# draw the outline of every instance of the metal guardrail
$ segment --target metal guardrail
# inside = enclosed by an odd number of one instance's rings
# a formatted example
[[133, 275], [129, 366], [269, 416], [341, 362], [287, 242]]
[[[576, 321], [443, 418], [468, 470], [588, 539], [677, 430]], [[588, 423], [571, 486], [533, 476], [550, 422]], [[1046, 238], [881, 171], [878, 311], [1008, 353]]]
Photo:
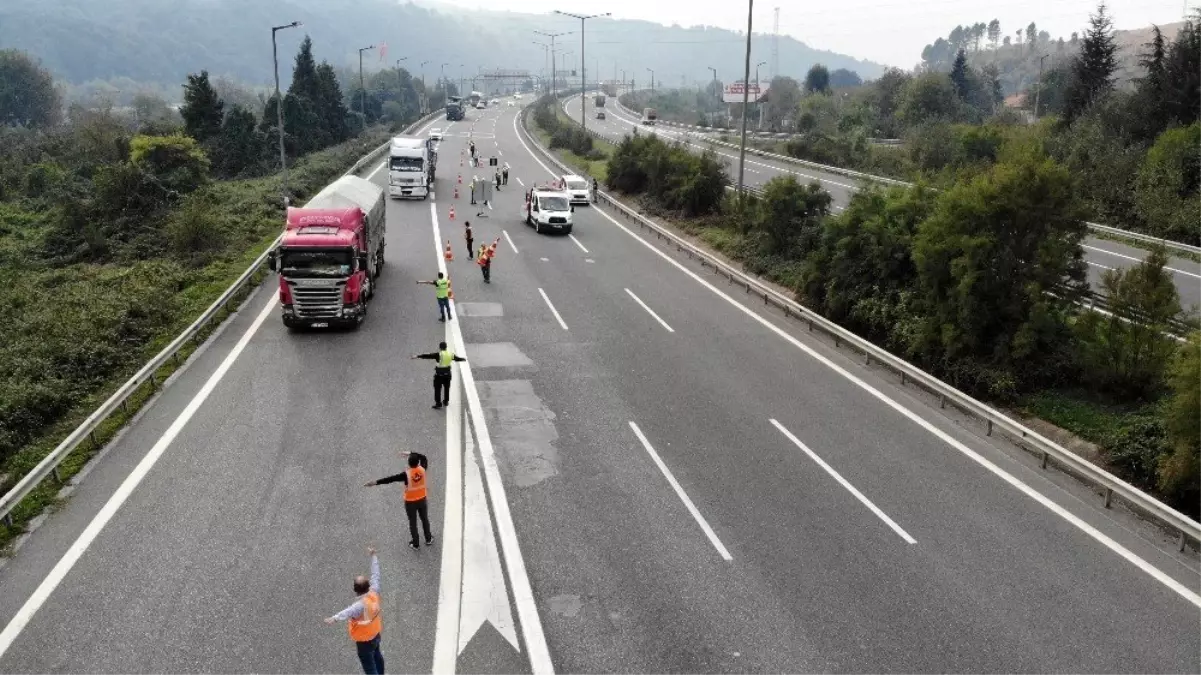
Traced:
[[[99, 445], [94, 432], [107, 420], [119, 410], [128, 412], [128, 399], [148, 383], [152, 390], [158, 389], [157, 372], [169, 362], [180, 366], [179, 352], [188, 344], [201, 336], [210, 323], [242, 295], [244, 291], [261, 282], [258, 278], [265, 265], [270, 252], [279, 244], [282, 233], [200, 316], [169, 344], [141, 368], [77, 427], [11, 489], [0, 498], [0, 515], [8, 525], [12, 525], [12, 511], [49, 476], [59, 482], [58, 466], [86, 440]], [[356, 162], [344, 175], [356, 174], [373, 163], [388, 150], [390, 143], [385, 143]], [[407, 127], [406, 132], [412, 131], [443, 113], [437, 111]]]
[[[763, 298], [764, 304], [777, 307], [788, 317], [806, 322], [810, 331], [817, 328], [834, 338], [836, 347], [848, 346], [866, 357], [867, 365], [878, 363], [899, 374], [902, 385], [915, 385], [939, 397], [942, 409], [949, 405], [984, 422], [988, 436], [999, 430], [1020, 447], [1041, 456], [1041, 466], [1045, 469], [1052, 460], [1066, 471], [1100, 488], [1105, 507], [1109, 509], [1115, 496], [1160, 525], [1177, 533], [1179, 547], [1183, 551], [1187, 540], [1201, 543], [1201, 523], [1170, 507], [1101, 468], [1096, 466], [1028, 427], [850, 331], [795, 301], [784, 296], [757, 279], [729, 265], [623, 204], [607, 192], [599, 191], [597, 197], [628, 220], [634, 221], [691, 258], [698, 259], [703, 267], [711, 267], [715, 274], [726, 277], [731, 283], [745, 288], [747, 293]], [[570, 170], [525, 130], [524, 117], [521, 127], [532, 146], [551, 162], [564, 170]]]

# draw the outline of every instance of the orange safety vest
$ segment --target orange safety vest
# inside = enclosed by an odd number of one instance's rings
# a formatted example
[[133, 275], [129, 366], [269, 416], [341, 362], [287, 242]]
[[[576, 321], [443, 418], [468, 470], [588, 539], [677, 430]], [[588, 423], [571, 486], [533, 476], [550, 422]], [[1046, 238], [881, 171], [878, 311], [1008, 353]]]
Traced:
[[371, 591], [362, 597], [363, 613], [359, 618], [350, 620], [347, 624], [350, 638], [356, 642], [367, 642], [379, 635], [382, 629], [382, 622], [379, 596], [375, 591]]
[[407, 482], [404, 495], [405, 502], [419, 501], [427, 498], [427, 490], [425, 478], [425, 471], [421, 466], [406, 469], [407, 477]]

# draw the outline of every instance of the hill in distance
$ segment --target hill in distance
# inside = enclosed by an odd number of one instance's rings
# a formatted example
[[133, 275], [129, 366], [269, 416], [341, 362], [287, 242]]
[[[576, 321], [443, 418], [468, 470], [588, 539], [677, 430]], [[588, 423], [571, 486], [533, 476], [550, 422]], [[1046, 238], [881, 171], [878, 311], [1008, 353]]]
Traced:
[[[475, 73], [479, 67], [525, 69], [535, 74], [544, 70], [545, 51], [533, 42], [547, 40], [532, 31], [578, 31], [578, 21], [559, 16], [487, 11], [465, 11], [457, 7], [378, 0], [58, 0], [0, 3], [0, 47], [28, 51], [67, 84], [119, 79], [177, 89], [188, 73], [205, 69], [214, 75], [254, 85], [272, 84], [271, 26], [301, 21], [304, 26], [278, 33], [282, 86], [286, 86], [297, 45], [307, 32], [313, 38], [315, 55], [339, 68], [358, 67], [358, 48], [386, 42], [389, 50], [382, 62], [377, 52], [364, 54], [364, 70], [394, 66], [399, 58], [410, 72], [431, 82], [443, 72], [452, 78]], [[644, 21], [596, 20], [588, 25], [587, 68], [599, 68], [602, 78], [621, 77], [621, 68], [642, 87], [649, 81], [648, 67], [665, 87], [709, 81], [711, 65], [725, 82], [741, 78], [745, 38], [733, 31], [708, 27], [669, 27]], [[880, 75], [885, 66], [810, 47], [791, 38], [780, 37], [780, 73], [801, 78], [814, 63], [857, 71], [865, 80]], [[579, 33], [563, 37], [570, 68], [579, 68]], [[761, 61], [770, 55], [771, 37], [755, 34], [752, 53]]]

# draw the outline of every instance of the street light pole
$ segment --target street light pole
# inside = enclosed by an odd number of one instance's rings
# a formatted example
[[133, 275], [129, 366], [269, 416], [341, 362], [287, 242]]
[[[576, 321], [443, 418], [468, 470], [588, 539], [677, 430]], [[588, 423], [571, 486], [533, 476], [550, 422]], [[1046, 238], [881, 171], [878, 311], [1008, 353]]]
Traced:
[[276, 33], [280, 30], [301, 26], [301, 22], [295, 21], [290, 24], [272, 27], [273, 62], [274, 64], [275, 94], [277, 105], [277, 120], [279, 149], [282, 173], [281, 193], [284, 207], [287, 208], [289, 203], [288, 188], [288, 177], [284, 137], [283, 101], [280, 92]]
[[363, 125], [366, 129], [367, 121], [367, 113], [365, 103], [365, 83], [363, 73], [362, 56], [364, 51], [367, 51], [375, 49], [375, 45], [373, 45], [358, 49], [359, 55], [360, 85], [361, 93], [361, 112], [363, 116]]
[[1040, 57], [1039, 66], [1039, 71], [1038, 88], [1036, 91], [1036, 98], [1034, 114], [1035, 121], [1039, 118], [1039, 106], [1040, 102], [1043, 77], [1043, 62], [1050, 54], [1045, 54]]
[[426, 90], [426, 82], [424, 76], [424, 66], [431, 62], [427, 60], [421, 62], [420, 67], [421, 71], [422, 91], [421, 113], [424, 115], [428, 114], [428, 94]]
[[398, 84], [398, 93], [400, 97], [400, 103], [402, 107], [402, 116], [403, 114], [404, 93], [403, 88], [403, 81], [401, 77], [401, 62], [405, 61], [409, 57], [402, 57], [396, 60], [395, 65], [397, 70]]
[[749, 82], [751, 55], [751, 48], [753, 24], [753, 0], [748, 0], [748, 15], [744, 67], [742, 120], [737, 192], [741, 197], [744, 193], [744, 179], [747, 129], [747, 113], [749, 90]]
[[651, 90], [652, 96], [654, 93], [654, 70], [650, 68], [646, 68], [651, 74]]
[[581, 125], [586, 132], [585, 96], [586, 98], [586, 72], [585, 49], [585, 23], [587, 19], [612, 16], [607, 12], [602, 14], [588, 15], [579, 15], [561, 11], [555, 10], [558, 14], [574, 18], [579, 19], [581, 24]]
[[767, 60], [756, 64], [755, 72], [756, 76], [757, 102], [756, 102], [759, 118], [758, 128], [762, 131], [763, 112], [761, 100], [762, 95], [759, 77], [759, 66], [767, 64]]
[[554, 46], [556, 37], [558, 37], [571, 34], [571, 32], [551, 33], [540, 31], [532, 31], [537, 34], [542, 35], [551, 39], [551, 66], [552, 70], [551, 75], [551, 82], [552, 96], [554, 96], [556, 92], [556, 84], [557, 74], [554, 72], [556, 67], [555, 64], [554, 54], [555, 48]]

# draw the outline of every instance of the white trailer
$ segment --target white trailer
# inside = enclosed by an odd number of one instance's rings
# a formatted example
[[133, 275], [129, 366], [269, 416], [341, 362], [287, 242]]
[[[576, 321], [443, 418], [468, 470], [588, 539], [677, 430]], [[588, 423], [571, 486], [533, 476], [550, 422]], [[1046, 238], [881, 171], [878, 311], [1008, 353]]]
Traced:
[[389, 154], [388, 188], [389, 196], [395, 198], [416, 198], [427, 199], [433, 186], [436, 167], [436, 154], [433, 140], [414, 136], [399, 136], [392, 139]]

